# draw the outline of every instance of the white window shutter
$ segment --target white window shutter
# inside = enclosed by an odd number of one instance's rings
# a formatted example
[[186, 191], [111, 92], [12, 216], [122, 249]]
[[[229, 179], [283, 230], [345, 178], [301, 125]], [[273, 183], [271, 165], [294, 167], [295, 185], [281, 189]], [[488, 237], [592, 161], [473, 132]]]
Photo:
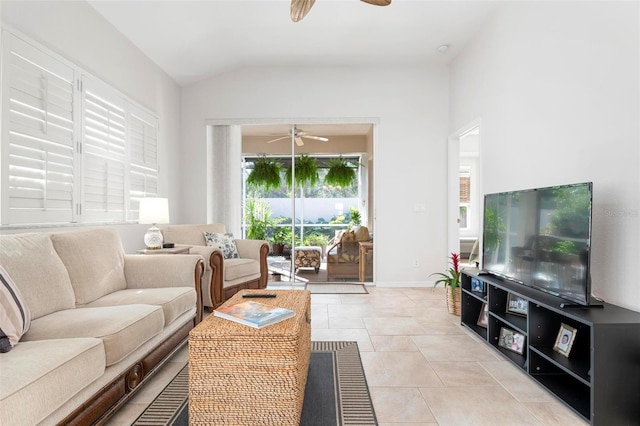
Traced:
[[75, 76], [72, 68], [11, 34], [3, 32], [3, 105], [2, 118], [3, 122], [2, 145], [2, 224], [67, 223], [74, 221], [74, 177], [75, 155], [74, 110], [73, 104]]
[[129, 201], [129, 220], [137, 220], [140, 198], [151, 196], [158, 196], [158, 119], [152, 115], [130, 105], [129, 124], [129, 172], [130, 180]]
[[125, 101], [113, 89], [90, 78], [83, 76], [82, 109], [83, 113], [82, 174], [82, 221], [90, 223], [97, 222], [122, 222], [125, 218], [125, 143], [126, 125]]

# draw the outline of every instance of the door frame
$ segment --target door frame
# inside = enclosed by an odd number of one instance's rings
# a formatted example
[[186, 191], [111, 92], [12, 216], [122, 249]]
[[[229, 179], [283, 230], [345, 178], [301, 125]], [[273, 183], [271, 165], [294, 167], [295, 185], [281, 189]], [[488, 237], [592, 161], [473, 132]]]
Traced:
[[[459, 185], [460, 157], [460, 139], [470, 132], [478, 128], [479, 130], [479, 148], [477, 182], [476, 183], [479, 193], [482, 194], [482, 162], [481, 123], [481, 119], [477, 118], [451, 133], [447, 140], [448, 148], [447, 195], [448, 193], [447, 236], [447, 241], [448, 253], [460, 253], [459, 209], [460, 190]], [[480, 222], [479, 230], [483, 229]]]

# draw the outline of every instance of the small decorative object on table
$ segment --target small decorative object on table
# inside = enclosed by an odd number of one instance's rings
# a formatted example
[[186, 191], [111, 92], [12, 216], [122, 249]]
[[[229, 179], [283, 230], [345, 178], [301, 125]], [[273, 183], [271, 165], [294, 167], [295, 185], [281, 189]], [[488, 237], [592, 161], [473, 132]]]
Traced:
[[441, 283], [444, 283], [445, 288], [449, 287], [450, 291], [447, 291], [447, 303], [448, 309], [450, 314], [460, 315], [461, 311], [460, 304], [460, 275], [459, 262], [460, 258], [458, 253], [451, 253], [451, 266], [447, 273], [434, 273], [429, 276], [436, 275], [442, 277], [434, 282], [434, 287]]
[[568, 357], [574, 342], [576, 335], [578, 329], [571, 327], [564, 323], [562, 323], [559, 331], [554, 345], [553, 350], [567, 357]]
[[528, 308], [528, 301], [525, 299], [515, 295], [511, 293], [508, 293], [507, 300], [506, 313], [511, 314], [522, 316], [527, 316]]

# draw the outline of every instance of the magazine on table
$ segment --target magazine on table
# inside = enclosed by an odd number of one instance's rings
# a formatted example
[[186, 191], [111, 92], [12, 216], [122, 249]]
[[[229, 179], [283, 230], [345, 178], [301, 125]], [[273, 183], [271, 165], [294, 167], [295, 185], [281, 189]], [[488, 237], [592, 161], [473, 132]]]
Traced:
[[266, 305], [255, 301], [248, 301], [220, 308], [214, 311], [215, 316], [240, 323], [255, 328], [262, 328], [295, 316], [295, 312], [288, 309]]

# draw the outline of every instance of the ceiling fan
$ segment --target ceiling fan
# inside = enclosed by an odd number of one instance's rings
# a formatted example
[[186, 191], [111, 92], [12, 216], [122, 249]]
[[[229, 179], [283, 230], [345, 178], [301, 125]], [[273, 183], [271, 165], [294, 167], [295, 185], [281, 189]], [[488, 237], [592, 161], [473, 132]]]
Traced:
[[[316, 0], [291, 0], [291, 18], [293, 22], [298, 22], [302, 20], [306, 15], [314, 4]], [[366, 3], [378, 6], [386, 6], [390, 4], [392, 0], [360, 0]]]
[[[293, 131], [293, 135], [295, 139], [296, 144], [299, 146], [305, 145], [304, 144], [303, 138], [317, 140], [325, 142], [328, 141], [328, 138], [319, 136], [311, 135], [304, 131], [294, 126]], [[291, 129], [286, 136], [279, 137], [272, 140], [266, 142], [270, 143], [285, 139], [290, 139], [292, 135]]]

